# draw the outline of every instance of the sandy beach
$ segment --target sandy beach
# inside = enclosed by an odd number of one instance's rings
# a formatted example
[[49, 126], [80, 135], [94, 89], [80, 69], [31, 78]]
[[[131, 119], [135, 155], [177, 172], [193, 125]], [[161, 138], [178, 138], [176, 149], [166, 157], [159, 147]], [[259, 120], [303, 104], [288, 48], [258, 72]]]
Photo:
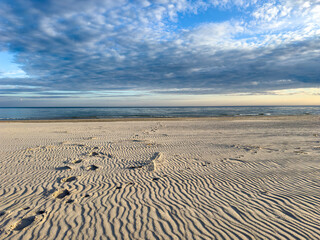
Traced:
[[0, 239], [276, 239], [320, 239], [320, 139], [319, 116], [298, 116], [274, 117], [261, 116], [257, 117], [243, 117], [188, 119], [163, 119], [108, 121], [92, 121], [0, 122]]

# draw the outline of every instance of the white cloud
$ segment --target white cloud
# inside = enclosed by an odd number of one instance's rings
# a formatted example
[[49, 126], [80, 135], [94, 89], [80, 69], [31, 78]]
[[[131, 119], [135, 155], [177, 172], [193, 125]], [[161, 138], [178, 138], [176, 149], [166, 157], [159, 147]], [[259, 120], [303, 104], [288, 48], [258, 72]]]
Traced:
[[19, 69], [18, 70], [12, 71], [0, 72], [0, 79], [3, 78], [28, 78], [28, 76], [23, 70]]
[[[20, 5], [8, 0], [4, 0], [0, 8], [0, 48], [9, 48], [17, 53], [17, 59], [26, 74], [34, 77], [32, 84], [50, 87], [54, 90], [68, 89], [87, 90], [103, 90], [112, 88], [145, 89], [177, 88], [182, 86], [187, 90], [195, 87], [217, 92], [252, 91], [315, 84], [319, 81], [318, 76], [319, 70], [311, 69], [319, 64], [319, 45], [316, 40], [320, 35], [320, 2], [316, 0], [311, 1], [293, 0], [263, 1], [252, 0], [192, 1], [183, 0], [133, 1], [121, 0], [115, 1], [109, 0], [77, 1], [73, 0], [57, 1], [42, 0], [36, 4], [31, 0], [19, 1]], [[196, 28], [183, 29], [179, 25], [179, 14], [198, 14], [212, 6], [224, 11], [236, 11], [244, 14], [222, 22], [216, 22], [197, 24]], [[24, 85], [31, 82], [30, 78], [16, 80]], [[14, 75], [7, 74], [1, 78], [9, 78]], [[290, 83], [278, 79], [291, 79]]]
[[191, 41], [192, 44], [197, 46], [200, 45], [210, 45], [216, 49], [221, 47], [226, 48], [232, 47], [232, 43], [234, 44], [236, 41], [233, 40], [236, 35], [240, 33], [244, 30], [242, 26], [237, 23], [233, 24], [232, 22], [225, 22], [221, 23], [212, 23], [204, 24], [192, 30], [187, 34], [187, 38]]

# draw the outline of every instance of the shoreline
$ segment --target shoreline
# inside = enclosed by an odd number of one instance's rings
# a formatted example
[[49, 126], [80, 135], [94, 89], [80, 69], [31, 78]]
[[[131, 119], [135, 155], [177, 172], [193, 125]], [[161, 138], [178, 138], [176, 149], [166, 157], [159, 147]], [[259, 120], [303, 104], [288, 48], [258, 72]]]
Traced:
[[214, 121], [229, 120], [286, 120], [309, 119], [316, 118], [320, 118], [320, 115], [276, 115], [272, 116], [262, 115], [257, 115], [251, 116], [245, 115], [247, 116], [224, 116], [202, 117], [165, 117], [161, 118], [157, 117], [143, 118], [116, 118], [94, 119], [88, 119], [84, 118], [78, 119], [47, 119], [31, 120], [27, 119], [19, 120], [0, 120], [0, 123], [60, 123], [69, 122], [73, 123], [78, 122], [128, 122], [151, 121], [196, 121], [201, 120], [205, 121], [210, 120]]

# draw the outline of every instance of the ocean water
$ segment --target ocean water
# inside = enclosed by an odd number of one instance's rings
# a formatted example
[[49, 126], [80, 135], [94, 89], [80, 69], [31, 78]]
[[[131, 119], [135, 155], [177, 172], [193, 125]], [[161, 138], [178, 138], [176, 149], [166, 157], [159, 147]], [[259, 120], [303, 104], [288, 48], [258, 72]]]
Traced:
[[0, 108], [0, 120], [38, 120], [61, 119], [100, 119], [123, 118], [132, 118], [173, 117], [205, 117], [228, 116], [241, 116], [264, 115], [320, 115], [320, 106], [245, 106], [235, 107], [228, 106], [226, 107], [96, 107], [63, 107], [55, 108], [51, 107], [37, 108]]

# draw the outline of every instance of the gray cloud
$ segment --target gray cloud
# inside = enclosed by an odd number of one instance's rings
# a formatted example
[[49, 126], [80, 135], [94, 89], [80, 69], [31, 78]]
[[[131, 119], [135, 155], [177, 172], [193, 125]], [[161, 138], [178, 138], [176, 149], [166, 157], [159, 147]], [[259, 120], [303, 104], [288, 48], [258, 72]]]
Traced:
[[[16, 61], [30, 77], [26, 78], [1, 78], [0, 84], [21, 86], [14, 89], [1, 89], [0, 93], [40, 93], [51, 97], [50, 91], [77, 91], [81, 93], [92, 91], [137, 90], [158, 93], [172, 93], [199, 94], [247, 92], [254, 93], [288, 88], [313, 87], [319, 86], [320, 67], [320, 45], [319, 36], [315, 34], [307, 38], [292, 37], [291, 41], [285, 41], [278, 35], [272, 35], [282, 40], [280, 44], [270, 44], [235, 47], [236, 38], [235, 34], [243, 34], [247, 32], [240, 26], [234, 26], [230, 23], [223, 25], [207, 25], [194, 29], [183, 30], [174, 28], [176, 14], [195, 11], [202, 6], [200, 1], [193, 4], [185, 0], [175, 1], [129, 1], [124, 0], [86, 1], [66, 0], [62, 1], [44, 0], [40, 1], [32, 0], [4, 0], [0, 5], [0, 49], [16, 53]], [[217, 1], [212, 1], [212, 5], [218, 5]], [[35, 86], [35, 88], [26, 88], [22, 86]], [[260, 10], [259, 21], [263, 18]], [[243, 0], [239, 6], [244, 6]], [[171, 7], [169, 2], [173, 2]]]

